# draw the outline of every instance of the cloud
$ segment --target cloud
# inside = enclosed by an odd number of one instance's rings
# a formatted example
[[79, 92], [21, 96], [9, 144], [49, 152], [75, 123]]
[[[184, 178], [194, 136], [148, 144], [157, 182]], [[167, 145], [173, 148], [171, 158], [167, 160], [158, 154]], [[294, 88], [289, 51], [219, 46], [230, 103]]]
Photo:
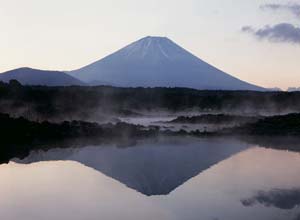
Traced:
[[291, 13], [299, 18], [300, 18], [300, 4], [265, 4], [260, 7], [262, 9], [264, 9], [276, 11], [280, 10], [283, 11], [287, 11]]
[[251, 34], [259, 39], [266, 39], [273, 42], [284, 42], [291, 43], [300, 44], [300, 28], [292, 24], [286, 23], [281, 23], [272, 26], [268, 25], [262, 28], [258, 29], [256, 29], [251, 26], [245, 26], [242, 28], [242, 32]]
[[300, 205], [300, 189], [273, 189], [273, 190], [265, 192], [266, 191], [259, 191], [254, 197], [247, 199], [241, 200], [242, 204], [247, 207], [252, 206], [256, 204], [261, 204], [267, 207], [273, 206], [274, 207], [281, 209], [289, 210], [294, 208]]

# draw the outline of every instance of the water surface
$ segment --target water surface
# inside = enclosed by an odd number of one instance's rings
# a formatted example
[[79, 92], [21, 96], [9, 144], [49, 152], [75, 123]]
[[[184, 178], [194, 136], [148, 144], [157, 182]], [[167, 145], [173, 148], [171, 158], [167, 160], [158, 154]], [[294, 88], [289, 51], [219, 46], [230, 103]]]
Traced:
[[90, 146], [79, 148], [52, 149], [46, 152], [42, 151], [32, 152], [25, 160], [13, 159], [9, 164], [1, 165], [0, 170], [1, 179], [0, 184], [1, 195], [0, 202], [0, 219], [11, 220], [21, 219], [26, 220], [70, 219], [74, 220], [89, 219], [120, 219], [124, 220], [141, 219], [178, 219], [197, 220], [201, 219], [216, 220], [254, 219], [263, 220], [290, 220], [299, 219], [300, 213], [300, 157], [299, 153], [280, 150], [268, 149], [232, 139], [218, 139], [173, 138], [169, 139], [149, 140], [138, 143], [134, 146], [123, 147], [111, 146]]

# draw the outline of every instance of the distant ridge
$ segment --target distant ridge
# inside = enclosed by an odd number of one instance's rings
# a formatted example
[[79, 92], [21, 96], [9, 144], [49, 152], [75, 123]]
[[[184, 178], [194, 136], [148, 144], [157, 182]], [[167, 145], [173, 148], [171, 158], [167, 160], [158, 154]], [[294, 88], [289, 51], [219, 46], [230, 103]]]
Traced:
[[63, 72], [55, 71], [48, 71], [29, 68], [24, 67], [26, 68], [20, 68], [2, 73], [1, 75], [0, 73], [0, 81], [7, 82], [8, 82], [13, 79], [18, 80], [21, 84], [26, 85], [34, 85], [55, 86], [60, 86], [81, 85], [86, 85], [83, 82]]
[[105, 82], [105, 84], [117, 85], [124, 87], [184, 87], [198, 89], [221, 90], [252, 90], [265, 91], [266, 89], [243, 81], [231, 76], [201, 60], [166, 37], [145, 37], [96, 62], [75, 71], [67, 72], [71, 75], [87, 83], [94, 82]]

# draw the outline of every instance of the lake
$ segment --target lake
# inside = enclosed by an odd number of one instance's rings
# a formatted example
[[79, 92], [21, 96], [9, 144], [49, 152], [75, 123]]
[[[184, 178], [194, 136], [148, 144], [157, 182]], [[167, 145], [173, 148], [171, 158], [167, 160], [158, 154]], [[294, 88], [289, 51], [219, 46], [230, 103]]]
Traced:
[[0, 186], [1, 193], [0, 204], [0, 219], [7, 220], [48, 220], [53, 219], [94, 220], [98, 219], [113, 220], [121, 219], [126, 220], [142, 219], [149, 220], [241, 220], [295, 220], [300, 219], [300, 154], [296, 152], [266, 148], [231, 138], [162, 138], [139, 141], [133, 146], [122, 145], [118, 146], [89, 146], [77, 148], [54, 148], [47, 151], [33, 151], [26, 158], [20, 159], [14, 158], [7, 164], [0, 165], [0, 173], [1, 177]]

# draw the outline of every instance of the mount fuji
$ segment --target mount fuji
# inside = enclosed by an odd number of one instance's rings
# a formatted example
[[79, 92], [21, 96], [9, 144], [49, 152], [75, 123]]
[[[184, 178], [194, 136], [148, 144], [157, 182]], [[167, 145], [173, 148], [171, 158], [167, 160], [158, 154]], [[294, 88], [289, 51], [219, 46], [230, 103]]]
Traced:
[[96, 62], [77, 70], [67, 73], [87, 83], [101, 85], [101, 84], [125, 87], [181, 87], [198, 89], [219, 90], [252, 90], [265, 91], [266, 89], [251, 84], [238, 79], [218, 69], [198, 58], [169, 39], [164, 37], [145, 37]]

